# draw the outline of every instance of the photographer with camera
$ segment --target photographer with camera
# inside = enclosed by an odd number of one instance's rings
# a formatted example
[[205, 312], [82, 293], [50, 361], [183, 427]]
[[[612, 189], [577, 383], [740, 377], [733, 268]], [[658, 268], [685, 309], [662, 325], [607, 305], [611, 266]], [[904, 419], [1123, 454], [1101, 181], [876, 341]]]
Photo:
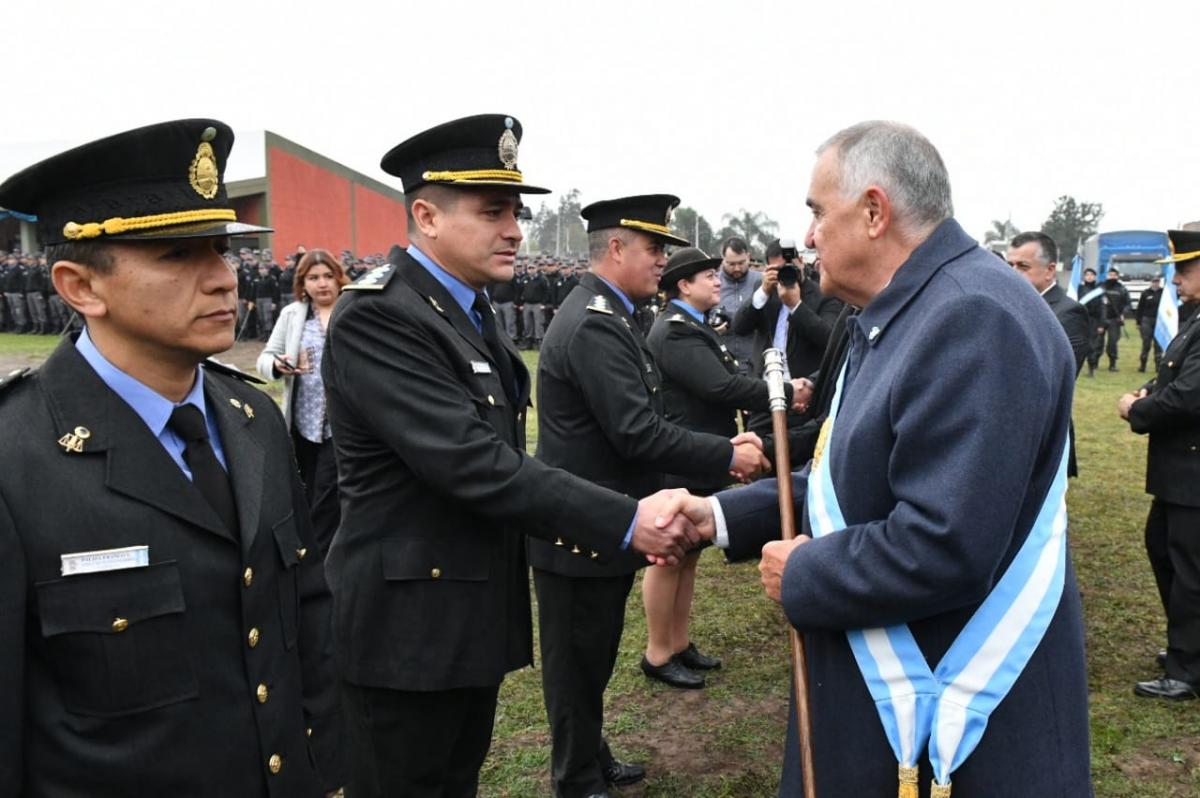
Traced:
[[742, 376], [751, 376], [751, 360], [755, 341], [753, 335], [738, 335], [731, 332], [732, 321], [738, 310], [761, 284], [763, 277], [761, 272], [751, 268], [751, 250], [746, 240], [738, 236], [731, 236], [722, 243], [721, 254], [720, 282], [721, 294], [719, 304], [708, 313], [708, 321], [720, 336], [734, 358], [737, 373]]
[[809, 375], [819, 367], [833, 325], [844, 305], [839, 299], [822, 295], [814, 266], [803, 264], [793, 240], [773, 240], [766, 249], [766, 264], [761, 285], [738, 310], [733, 322], [733, 333], [739, 335], [755, 334], [755, 342], [752, 354], [752, 374], [760, 378], [763, 373], [763, 351], [768, 348], [779, 348], [787, 353], [788, 376], [801, 377]]

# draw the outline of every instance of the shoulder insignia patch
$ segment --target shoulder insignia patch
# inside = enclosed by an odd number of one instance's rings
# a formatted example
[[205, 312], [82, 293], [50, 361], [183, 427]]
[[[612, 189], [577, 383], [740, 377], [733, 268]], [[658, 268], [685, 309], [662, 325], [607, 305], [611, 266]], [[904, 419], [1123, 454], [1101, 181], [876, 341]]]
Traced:
[[344, 291], [375, 291], [382, 290], [394, 275], [396, 271], [396, 266], [390, 262], [385, 264], [375, 267], [363, 274], [359, 279], [343, 288]]
[[27, 376], [33, 373], [33, 369], [29, 367], [24, 367], [12, 371], [0, 377], [0, 393], [22, 381]]
[[245, 382], [260, 385], [266, 385], [265, 380], [242, 371], [232, 366], [221, 363], [211, 358], [202, 361], [205, 369], [211, 371], [235, 378]]
[[681, 313], [675, 313], [667, 318], [667, 322], [678, 323], [686, 323], [686, 319], [684, 317]]
[[586, 307], [591, 311], [612, 315], [614, 312], [607, 298], [603, 295], [597, 294], [592, 299]]

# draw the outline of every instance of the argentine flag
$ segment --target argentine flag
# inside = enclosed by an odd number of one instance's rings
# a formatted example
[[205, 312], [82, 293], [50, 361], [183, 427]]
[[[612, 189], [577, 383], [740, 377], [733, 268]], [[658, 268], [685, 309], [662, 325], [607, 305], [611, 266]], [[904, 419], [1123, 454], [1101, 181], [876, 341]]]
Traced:
[[1082, 280], [1082, 260], [1078, 252], [1073, 258], [1071, 272], [1068, 286], [1066, 292], [1067, 296], [1072, 299], [1078, 301], [1078, 287]]
[[1163, 293], [1159, 306], [1154, 335], [1159, 345], [1165, 350], [1178, 331], [1178, 295], [1173, 280], [1175, 273], [1175, 262], [1166, 262], [1163, 269], [1163, 278], [1164, 282]]

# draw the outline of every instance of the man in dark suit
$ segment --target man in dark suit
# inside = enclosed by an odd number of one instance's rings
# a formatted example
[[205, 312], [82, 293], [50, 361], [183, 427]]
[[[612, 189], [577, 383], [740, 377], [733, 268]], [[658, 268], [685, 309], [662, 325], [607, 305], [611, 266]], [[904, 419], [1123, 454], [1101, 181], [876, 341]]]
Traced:
[[773, 347], [786, 351], [789, 377], [806, 377], [817, 369], [828, 342], [832, 326], [843, 306], [841, 299], [823, 294], [816, 280], [805, 276], [803, 264], [785, 259], [780, 240], [774, 240], [766, 248], [766, 263], [761, 284], [737, 312], [733, 321], [733, 334], [743, 336], [753, 334], [755, 339], [752, 355], [752, 371], [754, 376], [761, 377], [763, 373], [763, 350]]
[[37, 214], [58, 294], [87, 321], [85, 331], [62, 342], [38, 371], [18, 370], [0, 390], [0, 672], [0, 793], [27, 796], [254, 796], [322, 798], [345, 782], [340, 711], [329, 638], [330, 602], [284, 422], [272, 399], [244, 383], [257, 380], [205, 359], [235, 343], [236, 277], [222, 256], [230, 236], [265, 230], [238, 222], [220, 180], [234, 136], [220, 121], [195, 119], [155, 125], [87, 144], [31, 167], [0, 185], [0, 205]]
[[[858, 796], [900, 794], [941, 795], [968, 795], [1043, 795], [1090, 798], [1087, 687], [1080, 604], [1065, 538], [1065, 453], [1074, 379], [1072, 353], [1050, 309], [953, 220], [948, 175], [933, 144], [911, 128], [891, 122], [866, 122], [840, 132], [820, 148], [807, 199], [815, 217], [808, 237], [822, 261], [822, 287], [863, 310], [846, 321], [850, 347], [837, 394], [810, 467], [792, 474], [801, 534], [793, 541], [769, 541], [780, 533], [775, 480], [687, 502], [686, 512], [734, 558], [761, 557], [762, 582], [807, 642], [815, 783], [818, 796]], [[780, 795], [801, 794], [794, 720], [790, 723]]]
[[[1165, 673], [1160, 679], [1138, 683], [1133, 690], [1140, 696], [1175, 700], [1194, 699], [1200, 695], [1200, 494], [1200, 369], [1200, 324], [1194, 315], [1180, 324], [1178, 332], [1165, 351], [1156, 377], [1135, 393], [1127, 393], [1118, 400], [1118, 411], [1135, 433], [1149, 435], [1145, 490], [1154, 497], [1145, 528], [1145, 544], [1167, 619], [1167, 649], [1158, 656]], [[1174, 281], [1181, 303], [1200, 300], [1200, 231], [1168, 230], [1176, 264]]]
[[[538, 371], [539, 459], [629, 496], [645, 496], [662, 488], [664, 472], [703, 478], [714, 484], [734, 472], [743, 477], [753, 476], [764, 464], [758, 438], [691, 432], [664, 420], [662, 378], [634, 315], [634, 305], [656, 293], [665, 263], [664, 244], [688, 244], [670, 233], [669, 216], [679, 199], [670, 195], [645, 195], [595, 203], [582, 210], [588, 229], [592, 268], [564, 302], [545, 339]], [[623, 628], [626, 600], [642, 558], [628, 555], [602, 564], [589, 555], [587, 543], [578, 539], [576, 522], [554, 542], [530, 539], [529, 552], [538, 598], [543, 687], [552, 734], [552, 777], [555, 795], [564, 798], [607, 795], [607, 784], [629, 784], [643, 778], [643, 768], [616, 762], [603, 737], [603, 695], [614, 667]]]
[[687, 538], [676, 529], [665, 535], [654, 526], [656, 505], [601, 488], [534, 459], [524, 451], [530, 380], [517, 351], [497, 323], [483, 287], [510, 278], [522, 234], [518, 222], [522, 193], [547, 191], [525, 183], [516, 163], [521, 127], [513, 117], [482, 115], [446, 123], [404, 141], [384, 156], [381, 168], [403, 180], [412, 246], [393, 249], [387, 264], [373, 269], [348, 289], [333, 312], [322, 367], [340, 479], [342, 518], [325, 565], [335, 600], [335, 648], [345, 695], [352, 773], [348, 790], [355, 798], [475, 796], [479, 771], [489, 747], [499, 686], [506, 673], [532, 663], [532, 631], [524, 532], [554, 539], [568, 528], [589, 559], [646, 559], [634, 549], [669, 559], [680, 557]]
[[[1086, 309], [1068, 296], [1057, 283], [1057, 245], [1051, 237], [1039, 232], [1026, 232], [1018, 235], [1011, 241], [1006, 258], [1007, 262], [1041, 294], [1054, 313], [1066, 334], [1075, 359], [1075, 377], [1079, 373], [1089, 352], [1089, 319]], [[1072, 421], [1068, 476], [1078, 476]]]

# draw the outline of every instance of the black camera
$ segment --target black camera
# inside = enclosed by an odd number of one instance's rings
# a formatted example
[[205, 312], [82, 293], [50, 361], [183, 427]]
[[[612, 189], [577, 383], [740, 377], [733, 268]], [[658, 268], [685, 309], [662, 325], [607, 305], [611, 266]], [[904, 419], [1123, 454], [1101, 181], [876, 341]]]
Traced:
[[719, 306], [715, 306], [706, 313], [706, 322], [711, 328], [718, 329], [729, 322], [729, 316], [725, 308]]
[[797, 248], [793, 240], [785, 239], [780, 241], [782, 256], [785, 262], [778, 268], [777, 275], [778, 283], [785, 287], [794, 287], [799, 283], [801, 272], [797, 262], [799, 257]]

